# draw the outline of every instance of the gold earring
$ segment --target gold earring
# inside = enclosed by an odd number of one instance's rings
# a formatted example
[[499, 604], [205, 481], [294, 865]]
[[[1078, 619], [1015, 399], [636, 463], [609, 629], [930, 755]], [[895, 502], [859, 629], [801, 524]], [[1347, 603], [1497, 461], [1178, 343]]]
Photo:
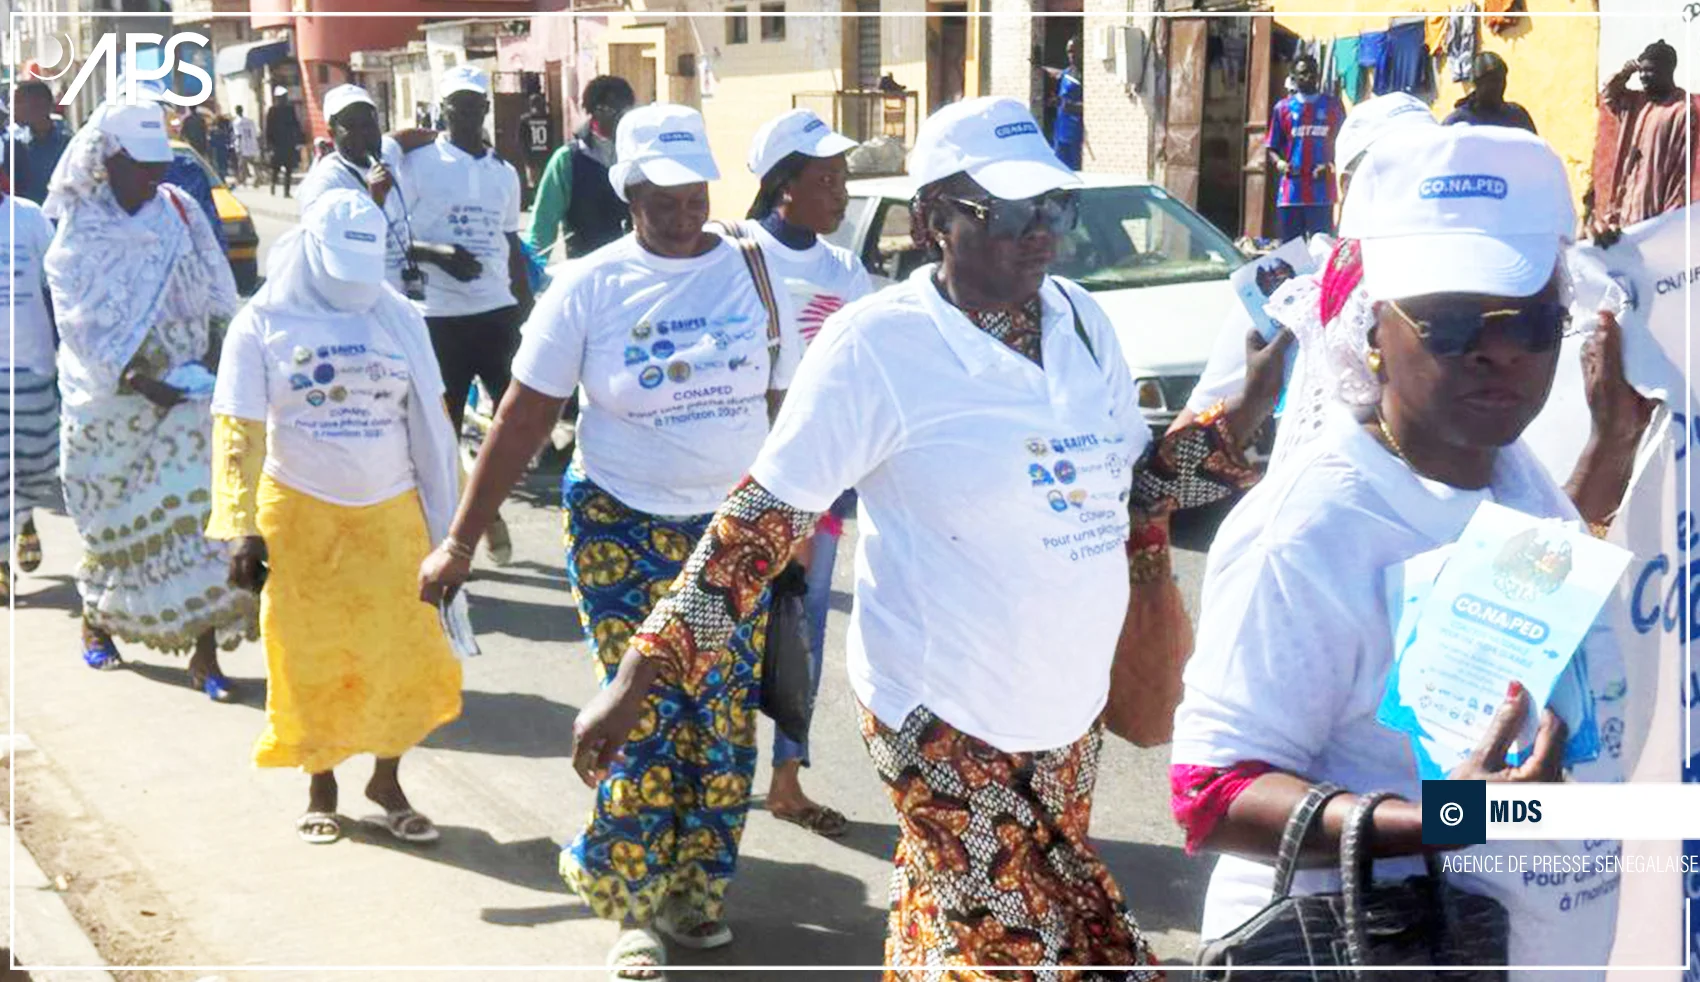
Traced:
[[1382, 357], [1380, 351], [1372, 348], [1368, 353], [1366, 359], [1367, 366], [1373, 375], [1379, 376], [1382, 369]]

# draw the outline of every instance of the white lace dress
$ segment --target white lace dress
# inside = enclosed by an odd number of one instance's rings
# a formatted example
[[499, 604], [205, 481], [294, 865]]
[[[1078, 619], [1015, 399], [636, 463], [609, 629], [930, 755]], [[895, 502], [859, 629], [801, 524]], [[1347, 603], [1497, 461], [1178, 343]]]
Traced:
[[[118, 638], [166, 652], [186, 652], [209, 630], [226, 649], [256, 635], [255, 597], [229, 586], [225, 549], [203, 536], [210, 512], [211, 415], [207, 401], [190, 399], [165, 410], [116, 382], [125, 366], [139, 364], [152, 378], [207, 356], [214, 322], [231, 317], [238, 303], [230, 270], [200, 209], [187, 196], [165, 187], [135, 215], [126, 214], [104, 184], [80, 200], [62, 219], [46, 264], [62, 339], [59, 374], [64, 398], [61, 469], [67, 507], [85, 547], [77, 578], [85, 620]], [[139, 345], [123, 340], [141, 333]]]

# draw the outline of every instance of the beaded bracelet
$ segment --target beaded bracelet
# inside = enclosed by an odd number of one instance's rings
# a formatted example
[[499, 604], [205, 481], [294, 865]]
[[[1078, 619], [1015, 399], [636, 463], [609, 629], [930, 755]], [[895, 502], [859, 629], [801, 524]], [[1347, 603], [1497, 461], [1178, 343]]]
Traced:
[[475, 551], [473, 547], [465, 544], [451, 535], [443, 541], [442, 546], [450, 555], [458, 559], [470, 560], [474, 557]]

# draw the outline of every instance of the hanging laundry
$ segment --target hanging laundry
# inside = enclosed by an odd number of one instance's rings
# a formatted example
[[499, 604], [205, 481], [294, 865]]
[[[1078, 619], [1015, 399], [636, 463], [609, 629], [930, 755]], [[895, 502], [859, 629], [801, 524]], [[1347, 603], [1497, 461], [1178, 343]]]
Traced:
[[1377, 95], [1398, 91], [1414, 94], [1427, 91], [1431, 88], [1430, 59], [1424, 44], [1424, 24], [1419, 21], [1391, 27], [1387, 33], [1385, 43], [1376, 67], [1374, 91]]
[[1359, 66], [1367, 68], [1374, 68], [1380, 64], [1387, 39], [1387, 32], [1383, 31], [1376, 32], [1364, 32], [1359, 35]]
[[1522, 20], [1518, 15], [1526, 11], [1524, 0], [1484, 0], [1483, 13], [1490, 15], [1483, 19], [1486, 26], [1494, 33], [1502, 36]]
[[1360, 38], [1354, 35], [1337, 39], [1334, 45], [1334, 77], [1338, 82], [1341, 93], [1355, 105], [1362, 96], [1363, 71], [1359, 57]]
[[1479, 49], [1479, 30], [1480, 20], [1476, 15], [1478, 8], [1474, 2], [1470, 2], [1454, 9], [1448, 20], [1445, 52], [1450, 64], [1450, 77], [1453, 82], [1467, 82], [1472, 80], [1474, 59]]
[[1425, 25], [1425, 44], [1432, 55], [1441, 55], [1445, 53], [1447, 32], [1449, 27], [1450, 19], [1447, 15], [1435, 15], [1427, 18]]

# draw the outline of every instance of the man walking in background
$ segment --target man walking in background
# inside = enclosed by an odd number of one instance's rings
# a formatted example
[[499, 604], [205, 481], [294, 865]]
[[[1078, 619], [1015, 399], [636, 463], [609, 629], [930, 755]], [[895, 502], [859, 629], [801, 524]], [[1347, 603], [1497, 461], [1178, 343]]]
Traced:
[[246, 115], [244, 107], [240, 104], [235, 107], [235, 118], [232, 124], [233, 140], [233, 147], [236, 159], [236, 179], [239, 184], [247, 185], [253, 183], [256, 178], [255, 172], [260, 154], [260, 137], [258, 124]]
[[207, 121], [206, 117], [200, 113], [198, 106], [188, 106], [185, 111], [180, 124], [180, 136], [187, 143], [205, 160], [211, 161], [211, 153]]
[[[439, 84], [443, 121], [448, 129], [429, 144], [404, 154], [400, 184], [408, 191], [413, 242], [447, 243], [447, 251], [413, 249], [418, 259], [441, 267], [426, 279], [423, 301], [415, 303], [424, 314], [443, 377], [447, 407], [456, 434], [460, 432], [472, 383], [481, 380], [493, 406], [499, 405], [511, 380], [511, 362], [519, 345], [521, 325], [532, 306], [529, 269], [519, 237], [521, 188], [517, 171], [493, 151], [483, 130], [490, 108], [488, 74], [472, 66], [462, 64], [445, 72]], [[498, 521], [490, 527], [486, 541], [492, 559], [501, 565], [511, 560], [512, 546], [506, 526]]]
[[284, 196], [290, 198], [294, 170], [298, 164], [305, 135], [294, 107], [288, 98], [288, 90], [281, 85], [274, 89], [275, 102], [266, 115], [265, 132], [271, 172], [270, 191], [276, 194], [279, 172], [283, 174]]
[[1266, 140], [1267, 151], [1280, 177], [1277, 188], [1277, 226], [1280, 242], [1334, 232], [1335, 183], [1332, 172], [1334, 140], [1345, 117], [1338, 100], [1318, 90], [1318, 67], [1314, 58], [1304, 54], [1295, 61], [1291, 74], [1295, 91], [1273, 104]]
[[17, 157], [14, 163], [16, 184], [13, 192], [20, 197], [41, 204], [46, 199], [49, 180], [72, 136], [62, 118], [54, 115], [55, 96], [51, 87], [45, 82], [35, 78], [29, 78], [15, 86], [13, 144]]
[[550, 115], [546, 99], [542, 93], [534, 92], [529, 98], [527, 111], [521, 116], [520, 123], [525, 155], [527, 192], [535, 196], [551, 153], [556, 144], [553, 121]]
[[592, 79], [583, 92], [582, 106], [590, 118], [569, 143], [555, 151], [545, 168], [536, 193], [527, 240], [533, 251], [542, 256], [562, 237], [565, 259], [585, 255], [625, 235], [629, 221], [629, 211], [610, 185], [607, 172], [614, 162], [614, 139], [618, 123], [636, 101], [631, 85], [618, 76], [602, 76]]

